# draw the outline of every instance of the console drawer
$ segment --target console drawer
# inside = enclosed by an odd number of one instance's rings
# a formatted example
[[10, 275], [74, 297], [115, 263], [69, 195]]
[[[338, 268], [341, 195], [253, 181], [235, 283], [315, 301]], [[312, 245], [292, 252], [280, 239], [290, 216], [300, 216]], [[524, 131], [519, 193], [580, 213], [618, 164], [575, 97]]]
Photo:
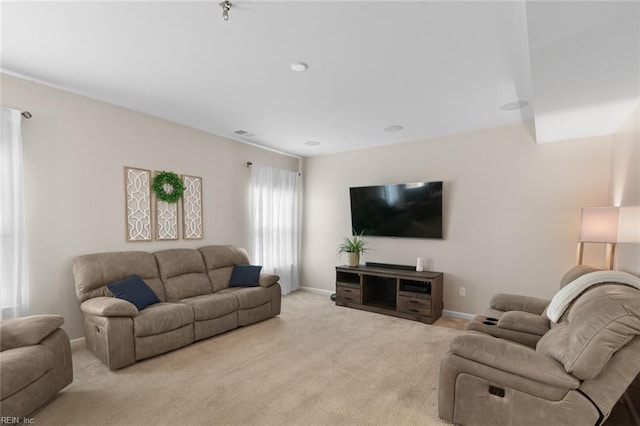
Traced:
[[355, 288], [338, 285], [336, 287], [337, 300], [343, 303], [354, 303], [361, 304], [361, 290]]
[[397, 309], [399, 312], [416, 315], [425, 316], [431, 316], [431, 299], [427, 299], [415, 297], [410, 297], [402, 296], [398, 295], [397, 302]]

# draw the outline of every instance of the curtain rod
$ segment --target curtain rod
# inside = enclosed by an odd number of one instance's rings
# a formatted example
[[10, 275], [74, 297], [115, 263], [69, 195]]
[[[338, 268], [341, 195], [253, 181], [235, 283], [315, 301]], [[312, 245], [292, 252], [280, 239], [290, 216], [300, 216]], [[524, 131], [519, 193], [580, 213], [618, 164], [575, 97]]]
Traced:
[[22, 117], [25, 117], [23, 118], [28, 119], [32, 118], [32, 114], [28, 111], [22, 111], [21, 113]]
[[[247, 161], [246, 166], [248, 168], [252, 166], [253, 164], [251, 161]], [[298, 171], [298, 175], [300, 176], [303, 174], [299, 172]]]

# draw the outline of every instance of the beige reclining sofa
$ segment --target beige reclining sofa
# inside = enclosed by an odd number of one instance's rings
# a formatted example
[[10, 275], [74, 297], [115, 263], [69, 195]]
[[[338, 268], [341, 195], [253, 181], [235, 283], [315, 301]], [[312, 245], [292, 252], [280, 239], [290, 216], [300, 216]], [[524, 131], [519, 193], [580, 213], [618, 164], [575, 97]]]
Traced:
[[[260, 273], [258, 287], [230, 287], [229, 282], [234, 266], [249, 263], [247, 252], [241, 248], [228, 245], [203, 247], [199, 249], [170, 249], [152, 253], [137, 251], [102, 253], [77, 257], [72, 264], [77, 295], [84, 318], [86, 346], [113, 371], [143, 359], [167, 352], [215, 335], [278, 315], [281, 307], [281, 289], [278, 275]], [[113, 296], [106, 285], [137, 274], [153, 291], [160, 301], [141, 310], [131, 303]]]
[[[557, 322], [549, 322], [549, 329], [532, 345], [476, 331], [470, 331], [455, 338], [440, 366], [438, 412], [442, 419], [462, 425], [600, 425], [609, 415], [613, 407], [640, 371], [640, 290], [614, 281], [593, 286], [578, 295], [564, 312]], [[588, 271], [573, 270], [564, 278], [585, 275]], [[494, 331], [498, 326], [490, 326], [489, 331]], [[497, 320], [502, 321], [507, 312]]]

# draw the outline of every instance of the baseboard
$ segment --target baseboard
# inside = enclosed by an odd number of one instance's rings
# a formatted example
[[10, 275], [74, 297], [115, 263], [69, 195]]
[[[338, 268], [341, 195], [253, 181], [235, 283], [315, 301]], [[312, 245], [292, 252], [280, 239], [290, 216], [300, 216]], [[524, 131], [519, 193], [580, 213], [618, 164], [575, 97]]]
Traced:
[[462, 312], [453, 311], [444, 309], [446, 310], [443, 310], [443, 316], [451, 317], [456, 318], [460, 318], [469, 320], [474, 319], [475, 315]]
[[81, 346], [85, 346], [86, 344], [85, 337], [80, 337], [82, 338], [71, 339], [70, 342], [72, 348], [76, 348]]
[[301, 286], [297, 289], [303, 291], [304, 291], [316, 294], [326, 295], [329, 296], [335, 293], [335, 291], [323, 289], [314, 288], [312, 287]]

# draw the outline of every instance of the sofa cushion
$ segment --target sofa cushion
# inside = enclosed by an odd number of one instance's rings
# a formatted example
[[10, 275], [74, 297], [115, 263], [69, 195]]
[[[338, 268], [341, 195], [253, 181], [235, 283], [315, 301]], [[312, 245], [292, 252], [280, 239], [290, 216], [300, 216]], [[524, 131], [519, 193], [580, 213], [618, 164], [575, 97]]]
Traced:
[[229, 287], [229, 283], [233, 269], [233, 265], [228, 267], [224, 267], [208, 271], [208, 275], [214, 292], [219, 292], [217, 291], [223, 290]]
[[222, 294], [218, 292], [213, 294], [198, 296], [178, 301], [189, 306], [193, 309], [195, 321], [201, 321], [221, 317], [237, 310], [239, 305], [238, 300], [233, 294]]
[[33, 315], [33, 316], [3, 320], [0, 324], [0, 351], [2, 351], [25, 346], [36, 345], [61, 326], [64, 322], [64, 317], [57, 315]]
[[237, 264], [250, 264], [247, 252], [242, 248], [229, 245], [212, 245], [198, 249], [202, 254], [210, 281], [214, 292], [222, 290], [229, 287], [229, 282], [233, 267]]
[[111, 295], [106, 285], [134, 274], [140, 276], [145, 282], [156, 294], [161, 301], [166, 301], [164, 289], [161, 281], [156, 259], [152, 253], [138, 251], [129, 251], [125, 252], [117, 252], [93, 254], [78, 257], [73, 260], [73, 272], [77, 296], [80, 302], [95, 297]]
[[190, 306], [178, 303], [159, 303], [150, 306], [146, 309], [140, 312], [138, 316], [133, 317], [134, 329], [134, 336], [138, 337], [154, 335], [177, 329], [186, 325], [194, 322], [194, 313]]
[[260, 278], [260, 273], [262, 266], [258, 265], [254, 265], [238, 264], [233, 267], [232, 273], [229, 282], [229, 287], [253, 287], [258, 286]]
[[203, 258], [199, 251], [192, 249], [169, 249], [153, 253], [156, 257], [161, 278], [165, 288], [167, 301], [172, 302], [191, 297], [212, 293], [211, 284], [207, 275]]
[[537, 350], [551, 356], [563, 365], [566, 371], [584, 381], [597, 377], [615, 353], [640, 334], [640, 291], [629, 286], [610, 284], [591, 288], [579, 297], [569, 311], [566, 320], [560, 323], [541, 338], [537, 345]]
[[243, 248], [230, 245], [210, 245], [198, 249], [202, 254], [207, 270], [207, 271], [224, 267], [233, 266], [237, 264], [250, 264], [247, 252]]
[[251, 309], [262, 305], [271, 301], [271, 292], [268, 288], [262, 287], [231, 287], [216, 293], [217, 294], [232, 294], [238, 299], [239, 309]]
[[114, 296], [120, 299], [125, 300], [133, 304], [138, 310], [142, 310], [151, 305], [160, 302], [157, 296], [145, 282], [138, 275], [132, 275], [119, 281], [107, 285], [108, 288]]
[[0, 393], [2, 400], [24, 388], [35, 381], [55, 366], [55, 357], [52, 351], [48, 348], [42, 345], [34, 345], [7, 350], [0, 353], [0, 362], [2, 366], [0, 370]]

